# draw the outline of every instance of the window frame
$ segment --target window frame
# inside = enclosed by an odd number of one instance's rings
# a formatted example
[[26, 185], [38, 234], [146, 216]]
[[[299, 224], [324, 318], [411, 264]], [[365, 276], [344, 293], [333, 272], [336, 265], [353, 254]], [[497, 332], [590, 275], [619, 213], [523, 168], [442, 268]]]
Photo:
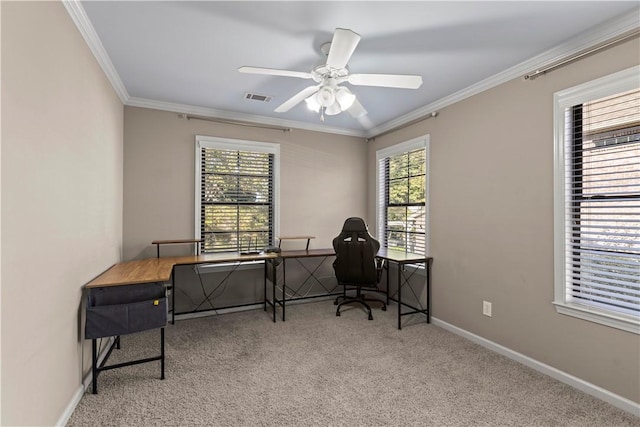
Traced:
[[227, 138], [198, 135], [195, 136], [195, 192], [194, 233], [195, 239], [201, 239], [201, 188], [202, 175], [201, 162], [202, 158], [201, 153], [201, 149], [206, 148], [236, 151], [249, 151], [273, 154], [273, 224], [272, 236], [274, 241], [279, 234], [280, 208], [280, 145], [276, 143], [242, 140]]
[[[384, 232], [386, 228], [384, 223], [385, 219], [381, 212], [382, 205], [386, 206], [386, 182], [383, 181], [380, 173], [380, 162], [389, 157], [410, 152], [419, 149], [425, 149], [425, 255], [430, 254], [430, 198], [429, 194], [430, 172], [430, 154], [429, 150], [430, 144], [430, 136], [427, 134], [376, 151], [376, 237], [384, 248], [385, 244]], [[416, 268], [425, 268], [421, 265]]]
[[566, 281], [567, 264], [565, 255], [566, 251], [565, 235], [566, 231], [566, 215], [565, 204], [567, 200], [567, 195], [565, 191], [565, 144], [565, 110], [574, 106], [634, 89], [639, 87], [640, 65], [554, 93], [554, 298], [553, 303], [558, 313], [571, 316], [633, 333], [640, 334], [640, 318], [635, 316], [609, 310], [602, 308], [574, 303], [570, 301], [568, 285]]

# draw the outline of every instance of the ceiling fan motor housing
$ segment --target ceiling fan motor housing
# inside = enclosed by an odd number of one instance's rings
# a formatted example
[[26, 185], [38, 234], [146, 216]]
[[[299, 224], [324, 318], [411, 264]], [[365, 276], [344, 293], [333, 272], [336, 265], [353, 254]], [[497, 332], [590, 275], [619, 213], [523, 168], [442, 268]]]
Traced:
[[339, 69], [329, 67], [323, 62], [315, 67], [311, 72], [312, 77], [315, 81], [319, 83], [324, 81], [330, 78], [335, 79], [337, 83], [341, 82], [347, 79], [349, 72], [347, 67]]

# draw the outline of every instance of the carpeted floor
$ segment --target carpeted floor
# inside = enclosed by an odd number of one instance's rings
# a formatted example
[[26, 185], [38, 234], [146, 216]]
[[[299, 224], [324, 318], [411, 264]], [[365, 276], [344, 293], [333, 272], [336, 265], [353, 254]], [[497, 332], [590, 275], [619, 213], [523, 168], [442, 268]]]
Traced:
[[[411, 325], [396, 329], [395, 304], [385, 312], [375, 309], [372, 322], [360, 308], [345, 308], [341, 317], [336, 317], [332, 301], [287, 306], [287, 322], [272, 323], [266, 312], [260, 310], [180, 321], [166, 328], [166, 380], [160, 381], [159, 361], [103, 372], [98, 379], [98, 395], [84, 394], [67, 426], [148, 426], [155, 425], [178, 426], [406, 426], [640, 426], [640, 419], [575, 389], [440, 328], [423, 322], [424, 317], [402, 319]], [[122, 349], [114, 351], [109, 364], [159, 354], [159, 331], [151, 331], [122, 337]]]

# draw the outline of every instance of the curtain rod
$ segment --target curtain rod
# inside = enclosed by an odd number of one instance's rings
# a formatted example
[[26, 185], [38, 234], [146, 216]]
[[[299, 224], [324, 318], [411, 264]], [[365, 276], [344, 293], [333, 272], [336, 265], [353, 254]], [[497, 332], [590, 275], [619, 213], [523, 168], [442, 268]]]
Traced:
[[640, 35], [640, 29], [636, 28], [615, 38], [579, 52], [550, 65], [543, 67], [523, 76], [523, 80], [533, 80], [538, 77], [563, 66], [580, 59], [611, 47], [617, 44]]
[[427, 119], [437, 117], [439, 113], [437, 112], [431, 112], [431, 113], [408, 122], [388, 130], [369, 138], [365, 138], [365, 141], [368, 142], [376, 139], [376, 138], [398, 130], [402, 129], [419, 122]]
[[188, 119], [186, 120], [191, 120], [191, 119], [208, 121], [220, 123], [251, 127], [274, 130], [278, 130], [284, 132], [291, 132], [291, 128], [275, 126], [257, 124], [246, 122], [230, 120], [208, 117], [196, 116], [184, 114], [178, 114], [178, 117]]

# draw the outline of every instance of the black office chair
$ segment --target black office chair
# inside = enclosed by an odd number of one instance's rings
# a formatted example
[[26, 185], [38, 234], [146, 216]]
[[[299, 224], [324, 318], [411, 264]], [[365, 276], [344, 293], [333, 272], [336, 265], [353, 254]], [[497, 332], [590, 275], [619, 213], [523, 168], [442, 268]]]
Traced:
[[[381, 244], [370, 235], [363, 219], [352, 216], [345, 221], [341, 233], [332, 241], [336, 256], [333, 266], [338, 284], [344, 286], [344, 294], [336, 298], [334, 303], [337, 307], [336, 316], [340, 316], [340, 308], [346, 304], [359, 303], [367, 309], [369, 321], [373, 319], [371, 308], [366, 301], [375, 301], [382, 304], [382, 310], [386, 311], [386, 305], [383, 301], [372, 298], [367, 298], [362, 295], [362, 288], [372, 288], [376, 289], [380, 279], [383, 266], [382, 261], [375, 258]], [[356, 288], [356, 296], [346, 296], [347, 288]]]

